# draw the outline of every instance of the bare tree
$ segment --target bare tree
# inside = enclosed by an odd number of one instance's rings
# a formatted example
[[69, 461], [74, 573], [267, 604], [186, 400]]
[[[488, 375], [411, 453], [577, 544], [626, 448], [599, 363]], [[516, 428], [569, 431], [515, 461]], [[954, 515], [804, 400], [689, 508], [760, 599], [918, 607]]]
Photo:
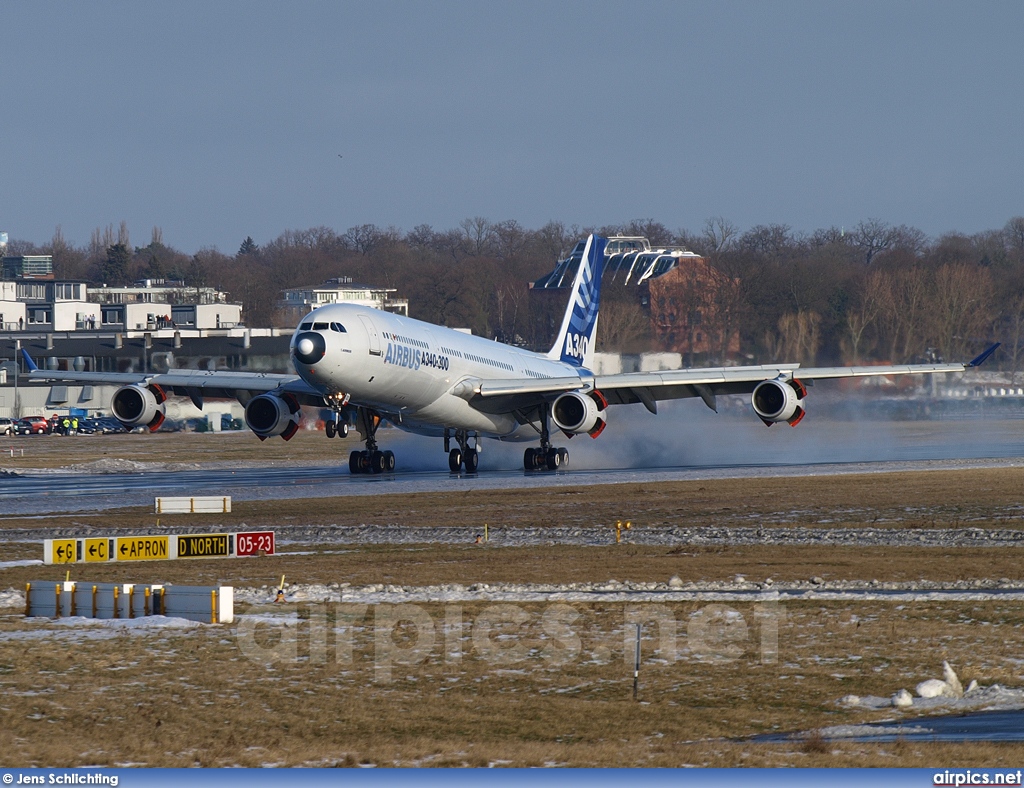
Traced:
[[936, 271], [934, 284], [935, 292], [933, 307], [930, 311], [933, 333], [939, 349], [946, 360], [963, 358], [970, 347], [976, 343], [986, 333], [989, 322], [992, 296], [992, 281], [988, 270], [976, 266], [964, 264], [943, 265]]
[[852, 231], [853, 242], [861, 250], [866, 265], [870, 265], [877, 254], [891, 248], [897, 236], [896, 229], [879, 219], [869, 219], [859, 223]]
[[855, 306], [849, 308], [846, 312], [847, 346], [849, 350], [848, 360], [855, 365], [859, 363], [866, 331], [875, 325], [877, 319], [888, 297], [888, 277], [882, 272], [876, 270], [871, 272], [865, 281], [863, 290]]
[[776, 346], [776, 352], [788, 361], [794, 360], [804, 364], [814, 364], [820, 347], [820, 328], [821, 318], [816, 312], [801, 310], [795, 313], [788, 313], [780, 318], [778, 327], [781, 343]]
[[488, 220], [482, 217], [475, 217], [463, 220], [460, 225], [463, 235], [464, 250], [467, 255], [475, 257], [494, 255], [497, 238], [494, 227]]
[[732, 222], [720, 216], [707, 219], [703, 229], [703, 236], [707, 245], [709, 253], [714, 254], [722, 253], [732, 248], [738, 235], [738, 229]]

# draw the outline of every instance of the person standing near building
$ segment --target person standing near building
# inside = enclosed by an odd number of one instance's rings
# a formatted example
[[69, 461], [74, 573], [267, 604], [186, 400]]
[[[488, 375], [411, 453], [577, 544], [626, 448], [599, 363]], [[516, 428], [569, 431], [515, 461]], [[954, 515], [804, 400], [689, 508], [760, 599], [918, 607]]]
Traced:
[[71, 435], [77, 435], [79, 425], [79, 421], [77, 416], [72, 418], [71, 425]]
[[61, 435], [67, 436], [70, 431], [70, 427], [71, 423], [69, 418], [66, 416], [62, 419], [61, 426]]

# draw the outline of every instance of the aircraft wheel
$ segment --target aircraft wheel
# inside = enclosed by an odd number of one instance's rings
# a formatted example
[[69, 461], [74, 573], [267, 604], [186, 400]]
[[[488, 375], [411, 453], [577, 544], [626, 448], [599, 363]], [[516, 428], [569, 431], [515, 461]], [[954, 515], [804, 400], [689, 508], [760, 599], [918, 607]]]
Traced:
[[359, 451], [351, 451], [349, 461], [350, 473], [355, 474], [359, 474], [363, 472], [362, 459], [363, 452]]
[[560, 465], [564, 467], [568, 465], [569, 461], [569, 453], [567, 449], [563, 448], [559, 448], [557, 451], [560, 457]]
[[327, 421], [325, 424], [325, 433], [326, 437], [330, 439], [334, 437], [336, 433], [336, 426], [335, 422], [331, 421]]
[[349, 433], [349, 424], [342, 422], [344, 423], [339, 423], [336, 427], [336, 435], [342, 438], [347, 438]]
[[385, 471], [386, 467], [386, 461], [384, 453], [380, 451], [373, 451], [370, 457], [370, 469], [372, 473], [381, 473]]
[[459, 473], [463, 459], [461, 450], [457, 448], [450, 450], [449, 457], [449, 465], [451, 473]]
[[527, 448], [524, 453], [524, 470], [530, 471], [536, 469], [536, 450], [533, 448]]
[[560, 466], [561, 457], [557, 449], [552, 448], [547, 451], [546, 456], [546, 466], [548, 470], [555, 470]]
[[385, 465], [384, 470], [386, 472], [393, 472], [396, 465], [396, 461], [394, 453], [389, 450], [384, 452], [384, 461]]
[[469, 449], [463, 456], [463, 462], [467, 473], [474, 474], [478, 472], [479, 457], [478, 452], [473, 449]]

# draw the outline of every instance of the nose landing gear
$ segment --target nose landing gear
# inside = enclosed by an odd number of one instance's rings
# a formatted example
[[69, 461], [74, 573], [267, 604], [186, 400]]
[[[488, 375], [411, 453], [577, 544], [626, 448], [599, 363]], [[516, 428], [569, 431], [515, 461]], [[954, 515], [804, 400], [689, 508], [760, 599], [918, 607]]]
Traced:
[[336, 437], [346, 438], [349, 433], [349, 427], [346, 409], [349, 399], [349, 394], [337, 394], [326, 397], [326, 402], [333, 412], [334, 419], [325, 422], [325, 431], [326, 437], [331, 438]]

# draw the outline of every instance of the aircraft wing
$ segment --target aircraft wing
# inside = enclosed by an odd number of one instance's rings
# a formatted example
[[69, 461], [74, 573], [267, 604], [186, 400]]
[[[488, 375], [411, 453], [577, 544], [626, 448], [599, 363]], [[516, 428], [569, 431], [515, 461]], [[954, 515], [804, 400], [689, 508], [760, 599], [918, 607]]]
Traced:
[[475, 407], [487, 412], [511, 412], [532, 407], [568, 391], [600, 391], [609, 404], [643, 403], [651, 412], [656, 412], [656, 401], [694, 397], [700, 397], [711, 409], [716, 409], [715, 399], [717, 395], [749, 394], [762, 382], [772, 380], [810, 382], [815, 380], [860, 377], [936, 373], [956, 373], [981, 364], [995, 351], [997, 343], [968, 363], [917, 364], [907, 365], [800, 368], [799, 364], [783, 364], [689, 369], [558, 378], [463, 381], [454, 393], [464, 397]]
[[804, 383], [825, 379], [934, 373], [950, 373], [963, 372], [969, 365], [961, 363], [944, 364], [803, 368], [796, 364], [684, 370], [595, 376], [594, 387], [602, 393], [610, 404], [622, 404], [642, 402], [648, 409], [654, 411], [653, 403], [660, 400], [699, 397], [714, 410], [716, 395], [743, 394], [752, 393], [755, 387], [765, 380], [798, 380]]
[[147, 372], [127, 373], [82, 372], [38, 369], [33, 363], [27, 376], [30, 380], [64, 382], [121, 385], [137, 384], [154, 385], [183, 396], [190, 396], [195, 400], [205, 398], [238, 398], [240, 393], [256, 394], [278, 390], [298, 395], [308, 404], [320, 404], [321, 394], [296, 375], [285, 374], [195, 370], [171, 370], [165, 373]]

